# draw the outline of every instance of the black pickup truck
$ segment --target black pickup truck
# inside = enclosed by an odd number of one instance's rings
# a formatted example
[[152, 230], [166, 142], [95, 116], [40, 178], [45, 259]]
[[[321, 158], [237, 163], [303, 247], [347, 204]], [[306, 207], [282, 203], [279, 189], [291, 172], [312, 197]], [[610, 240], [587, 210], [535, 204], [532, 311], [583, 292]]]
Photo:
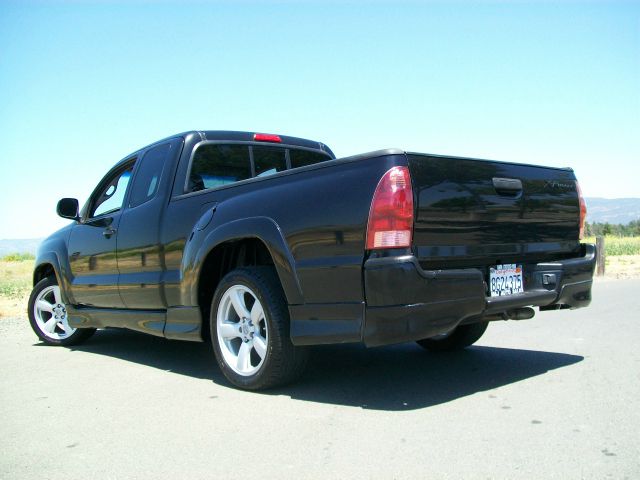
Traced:
[[87, 339], [98, 327], [123, 327], [175, 340], [211, 341], [221, 371], [232, 384], [245, 389], [261, 389], [292, 381], [300, 375], [306, 363], [308, 345], [363, 342], [368, 346], [414, 341], [433, 352], [468, 347], [482, 336], [489, 321], [532, 318], [534, 305], [543, 310], [586, 307], [590, 302], [595, 258], [595, 246], [580, 243], [586, 210], [573, 170], [503, 162], [414, 153], [390, 149], [339, 159], [322, 143], [280, 135], [216, 131], [195, 131], [172, 136], [136, 151], [115, 165], [97, 186], [81, 210], [76, 199], [64, 198], [58, 203], [57, 213], [73, 222], [44, 240], [38, 251], [28, 312], [32, 329], [45, 344], [72, 345]]

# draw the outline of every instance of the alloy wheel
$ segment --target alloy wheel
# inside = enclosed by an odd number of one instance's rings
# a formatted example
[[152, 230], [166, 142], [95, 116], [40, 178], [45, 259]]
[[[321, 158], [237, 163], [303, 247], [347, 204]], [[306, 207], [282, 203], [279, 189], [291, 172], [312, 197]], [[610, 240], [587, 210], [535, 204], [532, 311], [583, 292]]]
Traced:
[[256, 294], [250, 289], [243, 285], [233, 285], [223, 295], [219, 304], [216, 323], [218, 344], [225, 362], [233, 371], [242, 376], [250, 376], [256, 373], [264, 363], [269, 339], [268, 327], [263, 307]]
[[54, 340], [64, 340], [71, 336], [77, 330], [68, 324], [68, 317], [65, 304], [62, 300], [59, 286], [55, 285], [51, 285], [43, 289], [38, 295], [33, 305], [33, 314], [38, 327], [45, 336]]

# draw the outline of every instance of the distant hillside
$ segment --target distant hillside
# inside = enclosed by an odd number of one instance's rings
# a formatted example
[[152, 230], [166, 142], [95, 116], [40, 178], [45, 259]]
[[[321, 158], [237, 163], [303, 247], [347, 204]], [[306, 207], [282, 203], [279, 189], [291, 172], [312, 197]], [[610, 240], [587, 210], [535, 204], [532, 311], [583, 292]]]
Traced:
[[585, 198], [587, 205], [587, 220], [590, 224], [595, 222], [599, 223], [626, 224], [632, 221], [640, 219], [640, 198], [621, 198], [617, 199], [591, 198]]
[[30, 253], [35, 254], [37, 248], [43, 239], [39, 238], [37, 239], [0, 239], [0, 257], [4, 256], [11, 253]]

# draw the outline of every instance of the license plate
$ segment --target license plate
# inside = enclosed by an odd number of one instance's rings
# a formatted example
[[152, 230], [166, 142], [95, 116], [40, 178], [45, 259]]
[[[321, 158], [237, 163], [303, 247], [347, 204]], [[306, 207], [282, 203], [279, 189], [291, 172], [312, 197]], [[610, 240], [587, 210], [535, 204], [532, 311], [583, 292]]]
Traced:
[[491, 297], [511, 295], [523, 292], [522, 266], [514, 264], [505, 264], [503, 265], [497, 265], [494, 267], [490, 267], [490, 285], [489, 285]]

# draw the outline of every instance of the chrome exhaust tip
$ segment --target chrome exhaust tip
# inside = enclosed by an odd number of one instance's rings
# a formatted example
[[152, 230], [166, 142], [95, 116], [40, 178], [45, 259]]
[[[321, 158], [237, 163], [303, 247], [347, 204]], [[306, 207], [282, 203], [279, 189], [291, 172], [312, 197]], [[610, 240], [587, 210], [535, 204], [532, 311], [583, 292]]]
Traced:
[[517, 308], [506, 311], [506, 315], [508, 319], [513, 320], [525, 320], [530, 319], [534, 317], [535, 313], [534, 309], [530, 307], [523, 307], [521, 308]]

